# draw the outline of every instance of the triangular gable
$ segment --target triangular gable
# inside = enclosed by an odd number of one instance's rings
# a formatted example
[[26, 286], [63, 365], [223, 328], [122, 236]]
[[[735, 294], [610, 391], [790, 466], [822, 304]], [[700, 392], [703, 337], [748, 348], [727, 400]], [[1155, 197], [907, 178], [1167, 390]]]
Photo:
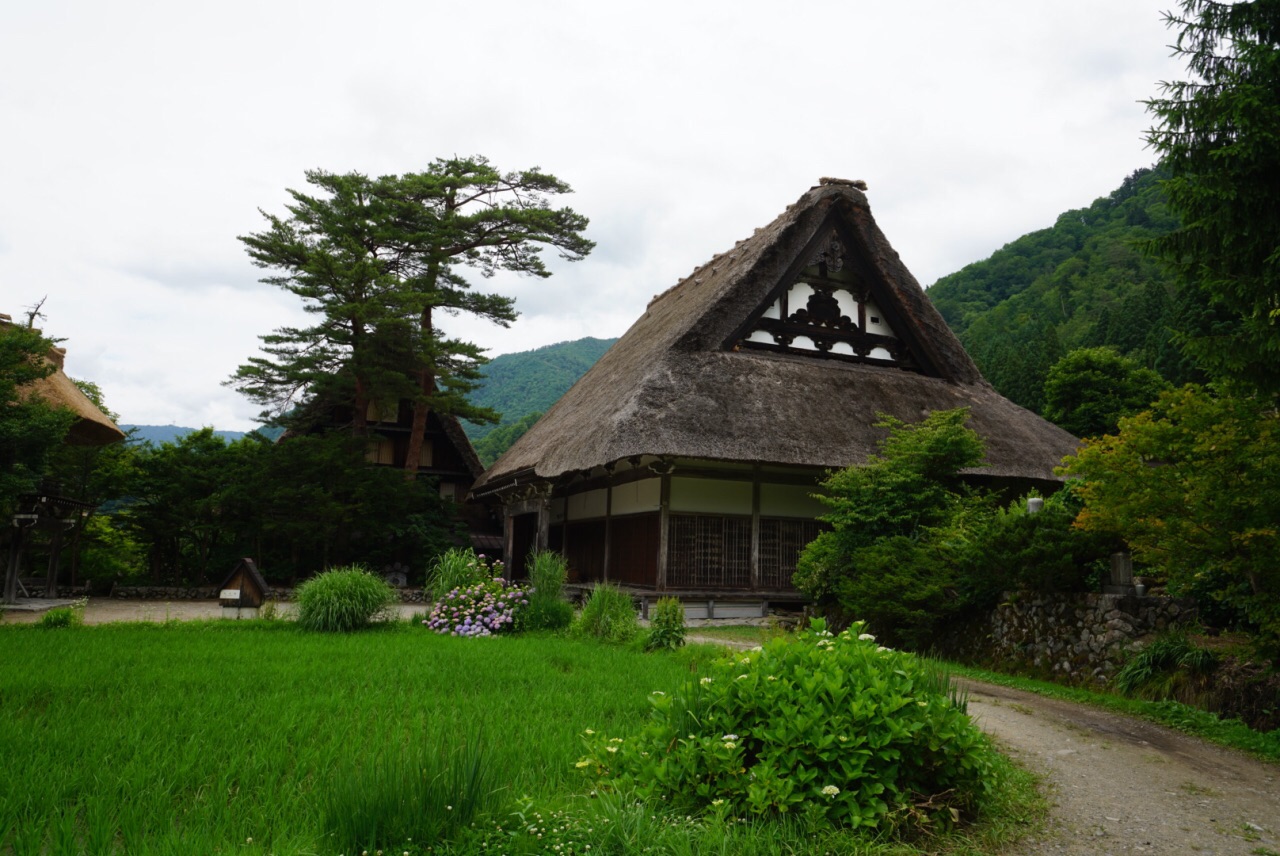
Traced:
[[913, 371], [933, 377], [942, 376], [922, 346], [915, 326], [899, 311], [896, 290], [870, 261], [854, 229], [837, 210], [829, 213], [758, 306], [724, 343], [729, 350], [753, 349], [806, 357], [864, 363]]

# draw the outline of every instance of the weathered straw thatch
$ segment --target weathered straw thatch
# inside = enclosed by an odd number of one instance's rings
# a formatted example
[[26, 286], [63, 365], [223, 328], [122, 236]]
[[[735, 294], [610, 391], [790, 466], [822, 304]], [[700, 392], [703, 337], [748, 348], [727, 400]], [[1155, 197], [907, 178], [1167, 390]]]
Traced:
[[[934, 411], [969, 406], [972, 426], [985, 440], [987, 453], [984, 475], [1054, 481], [1053, 467], [1076, 448], [1076, 438], [999, 395], [986, 381], [876, 225], [864, 194], [852, 183], [825, 179], [766, 227], [725, 254], [717, 256], [651, 302], [642, 318], [477, 482], [476, 489], [494, 490], [511, 483], [555, 478], [642, 454], [804, 466], [842, 467], [866, 462], [886, 432], [873, 426], [882, 412], [913, 423]], [[733, 347], [745, 324], [813, 247], [816, 237], [834, 227], [878, 283], [875, 298], [895, 323], [897, 334], [907, 339], [924, 374], [898, 368]]]
[[[66, 443], [74, 445], [101, 446], [124, 440], [125, 435], [71, 380], [63, 371], [66, 349], [54, 346], [45, 359], [56, 368], [52, 373], [22, 389], [22, 394], [38, 396], [50, 405], [71, 410], [77, 417], [66, 438]], [[10, 316], [0, 314], [0, 336], [5, 327], [11, 326]]]

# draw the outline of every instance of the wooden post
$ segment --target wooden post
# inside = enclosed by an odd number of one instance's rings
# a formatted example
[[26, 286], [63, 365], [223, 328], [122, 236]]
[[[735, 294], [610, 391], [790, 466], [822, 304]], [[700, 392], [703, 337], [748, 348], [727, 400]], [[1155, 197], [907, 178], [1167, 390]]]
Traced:
[[3, 593], [3, 603], [16, 603], [16, 598], [21, 551], [26, 532], [26, 527], [16, 527], [10, 546]]
[[550, 507], [550, 487], [548, 486], [545, 493], [541, 496], [538, 507], [537, 530], [535, 545], [535, 552], [543, 552], [548, 549], [551, 512]]
[[612, 473], [606, 485], [606, 504], [603, 569], [602, 578], [607, 583], [611, 577], [609, 573], [611, 556], [611, 530], [612, 526], [611, 519], [612, 493]]
[[761, 533], [760, 516], [761, 494], [760, 469], [758, 465], [753, 468], [752, 489], [751, 534], [750, 574], [750, 589], [754, 591], [760, 589], [760, 537]]
[[509, 569], [513, 567], [514, 543], [515, 531], [514, 514], [509, 503], [503, 510], [504, 535], [503, 542], [503, 562], [504, 568]]
[[668, 563], [669, 515], [671, 485], [669, 474], [662, 474], [660, 478], [660, 494], [659, 527], [656, 585], [657, 591], [665, 591], [667, 587]]
[[51, 547], [45, 587], [43, 594], [43, 598], [58, 598], [57, 580], [63, 532], [63, 528], [59, 520], [55, 525]]

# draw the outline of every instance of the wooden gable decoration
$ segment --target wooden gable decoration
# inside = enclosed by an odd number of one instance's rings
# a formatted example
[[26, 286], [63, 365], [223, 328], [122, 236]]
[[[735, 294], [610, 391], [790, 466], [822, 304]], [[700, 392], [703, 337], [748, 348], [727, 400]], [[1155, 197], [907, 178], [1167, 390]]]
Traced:
[[856, 231], [833, 211], [816, 231], [766, 298], [724, 345], [731, 350], [752, 349], [897, 368], [936, 377], [940, 375], [917, 340], [914, 326], [903, 318], [896, 305], [893, 289], [880, 270], [868, 263], [866, 248], [860, 247]]

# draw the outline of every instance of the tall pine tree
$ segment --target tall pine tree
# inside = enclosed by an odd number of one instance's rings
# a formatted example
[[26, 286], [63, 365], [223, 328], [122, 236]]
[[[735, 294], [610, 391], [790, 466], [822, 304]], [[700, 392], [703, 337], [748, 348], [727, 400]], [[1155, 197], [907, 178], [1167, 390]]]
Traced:
[[542, 277], [551, 275], [540, 254], [549, 245], [571, 262], [585, 257], [595, 244], [581, 235], [589, 221], [569, 208], [551, 208], [549, 198], [572, 191], [566, 183], [536, 168], [503, 174], [482, 157], [436, 160], [425, 172], [372, 179], [357, 173], [307, 172], [307, 181], [324, 192], [314, 196], [292, 190], [287, 219], [264, 213], [270, 228], [241, 238], [256, 265], [279, 272], [262, 280], [297, 294], [318, 322], [308, 328], [282, 328], [263, 338], [265, 357], [254, 357], [228, 383], [279, 413], [302, 402], [352, 406], [354, 432], [363, 434], [368, 404], [405, 398], [413, 403], [414, 420], [405, 467], [415, 472], [430, 410], [490, 422], [494, 414], [466, 402], [483, 356], [474, 344], [446, 337], [438, 328], [438, 313], [468, 312], [507, 326], [516, 316], [511, 298], [474, 291], [464, 273], [468, 269], [488, 278], [501, 270]]
[[1182, 0], [1180, 14], [1167, 15], [1169, 25], [1180, 29], [1174, 50], [1187, 61], [1192, 79], [1162, 84], [1162, 96], [1146, 103], [1159, 122], [1147, 137], [1173, 175], [1164, 185], [1172, 208], [1182, 216], [1182, 227], [1152, 242], [1153, 250], [1177, 272], [1185, 288], [1201, 309], [1182, 331], [1182, 346], [1211, 374], [1241, 383], [1272, 396], [1280, 395], [1280, 196], [1275, 189], [1280, 186], [1280, 2], [1269, 0], [1230, 3], [1211, 0]]

